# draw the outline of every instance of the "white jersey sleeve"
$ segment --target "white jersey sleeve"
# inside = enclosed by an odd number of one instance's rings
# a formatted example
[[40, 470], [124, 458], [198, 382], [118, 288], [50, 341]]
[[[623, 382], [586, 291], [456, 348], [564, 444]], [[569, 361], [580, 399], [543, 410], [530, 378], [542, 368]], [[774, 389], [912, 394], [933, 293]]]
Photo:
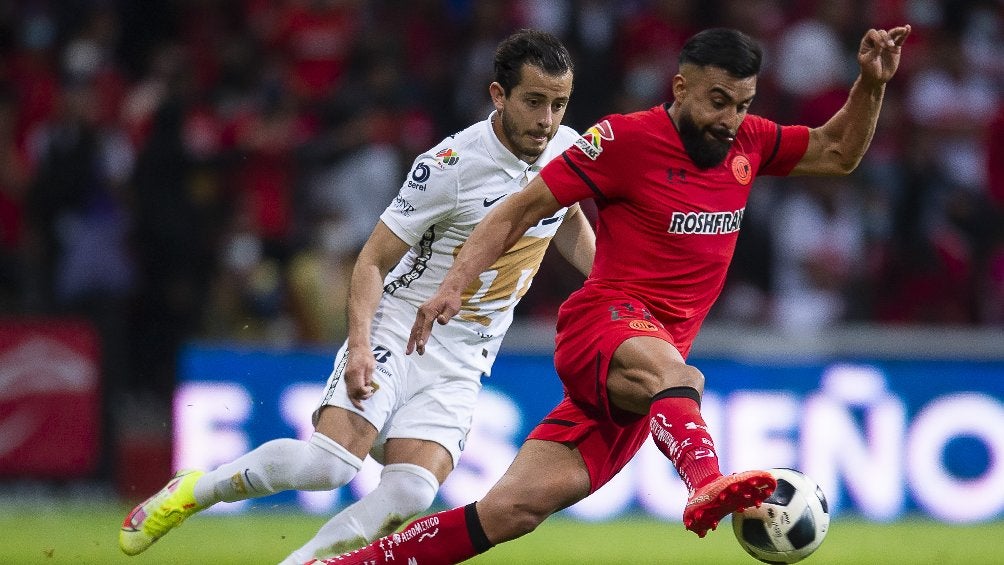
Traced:
[[425, 235], [429, 227], [449, 220], [457, 209], [459, 189], [458, 172], [456, 168], [444, 166], [431, 153], [424, 153], [415, 160], [405, 182], [397, 195], [380, 218], [397, 236], [410, 245], [416, 246]]

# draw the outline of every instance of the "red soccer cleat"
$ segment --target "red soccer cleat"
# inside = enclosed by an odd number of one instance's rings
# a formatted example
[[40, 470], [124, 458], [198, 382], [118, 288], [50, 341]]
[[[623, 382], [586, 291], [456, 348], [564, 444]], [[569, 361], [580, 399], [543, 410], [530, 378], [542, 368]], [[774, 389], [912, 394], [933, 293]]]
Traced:
[[684, 511], [683, 520], [685, 527], [703, 538], [709, 530], [714, 530], [722, 518], [731, 513], [744, 510], [752, 506], [759, 507], [764, 500], [771, 495], [776, 487], [776, 480], [768, 471], [754, 470], [720, 477], [698, 489], [689, 498]]

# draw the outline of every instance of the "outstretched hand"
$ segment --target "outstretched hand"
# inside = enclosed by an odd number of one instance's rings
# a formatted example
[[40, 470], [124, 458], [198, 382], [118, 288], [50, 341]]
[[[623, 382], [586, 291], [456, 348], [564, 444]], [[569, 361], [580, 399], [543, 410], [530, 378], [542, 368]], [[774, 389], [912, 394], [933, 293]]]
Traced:
[[875, 84], [883, 85], [889, 81], [896, 72], [899, 64], [902, 46], [911, 31], [910, 25], [906, 25], [887, 30], [869, 29], [862, 39], [857, 56], [863, 78]]
[[460, 296], [445, 292], [441, 289], [419, 308], [410, 335], [406, 350], [406, 355], [416, 351], [420, 354], [424, 354], [425, 346], [432, 331], [433, 319], [441, 325], [445, 325], [460, 309]]

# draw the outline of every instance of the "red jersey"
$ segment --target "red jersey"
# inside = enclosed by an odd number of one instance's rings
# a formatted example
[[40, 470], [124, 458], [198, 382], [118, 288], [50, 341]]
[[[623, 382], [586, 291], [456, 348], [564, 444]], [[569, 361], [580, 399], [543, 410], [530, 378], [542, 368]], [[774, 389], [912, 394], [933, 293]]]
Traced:
[[782, 126], [756, 115], [748, 115], [737, 132], [736, 139], [722, 164], [705, 170], [699, 169], [689, 157], [664, 104], [643, 112], [608, 116], [587, 131], [562, 157], [554, 159], [539, 173], [562, 206], [593, 197], [598, 209], [595, 263], [582, 291], [615, 289], [641, 301], [670, 332], [685, 357], [703, 321], [721, 291], [734, 250], [751, 185], [757, 174], [787, 176], [804, 154], [808, 144], [808, 127]]

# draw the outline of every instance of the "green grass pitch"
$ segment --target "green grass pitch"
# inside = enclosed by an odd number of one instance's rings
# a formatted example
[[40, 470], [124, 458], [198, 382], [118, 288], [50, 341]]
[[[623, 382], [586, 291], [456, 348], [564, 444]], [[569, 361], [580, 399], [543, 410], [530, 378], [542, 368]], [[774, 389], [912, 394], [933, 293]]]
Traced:
[[[128, 557], [119, 552], [116, 539], [120, 521], [127, 509], [111, 503], [93, 507], [53, 503], [35, 506], [5, 505], [0, 508], [0, 564], [164, 565], [169, 564], [275, 564], [311, 535], [326, 519], [282, 510], [256, 510], [240, 516], [198, 515], [140, 556]], [[566, 564], [758, 564], [738, 547], [728, 522], [702, 540], [684, 530], [680, 523], [663, 523], [647, 519], [627, 519], [604, 523], [582, 523], [556, 517], [530, 535], [495, 548], [468, 562], [475, 565]], [[816, 553], [804, 562], [810, 565], [841, 564], [1004, 564], [1004, 521], [966, 526], [950, 526], [916, 518], [883, 525], [844, 518], [834, 519], [827, 539]]]

